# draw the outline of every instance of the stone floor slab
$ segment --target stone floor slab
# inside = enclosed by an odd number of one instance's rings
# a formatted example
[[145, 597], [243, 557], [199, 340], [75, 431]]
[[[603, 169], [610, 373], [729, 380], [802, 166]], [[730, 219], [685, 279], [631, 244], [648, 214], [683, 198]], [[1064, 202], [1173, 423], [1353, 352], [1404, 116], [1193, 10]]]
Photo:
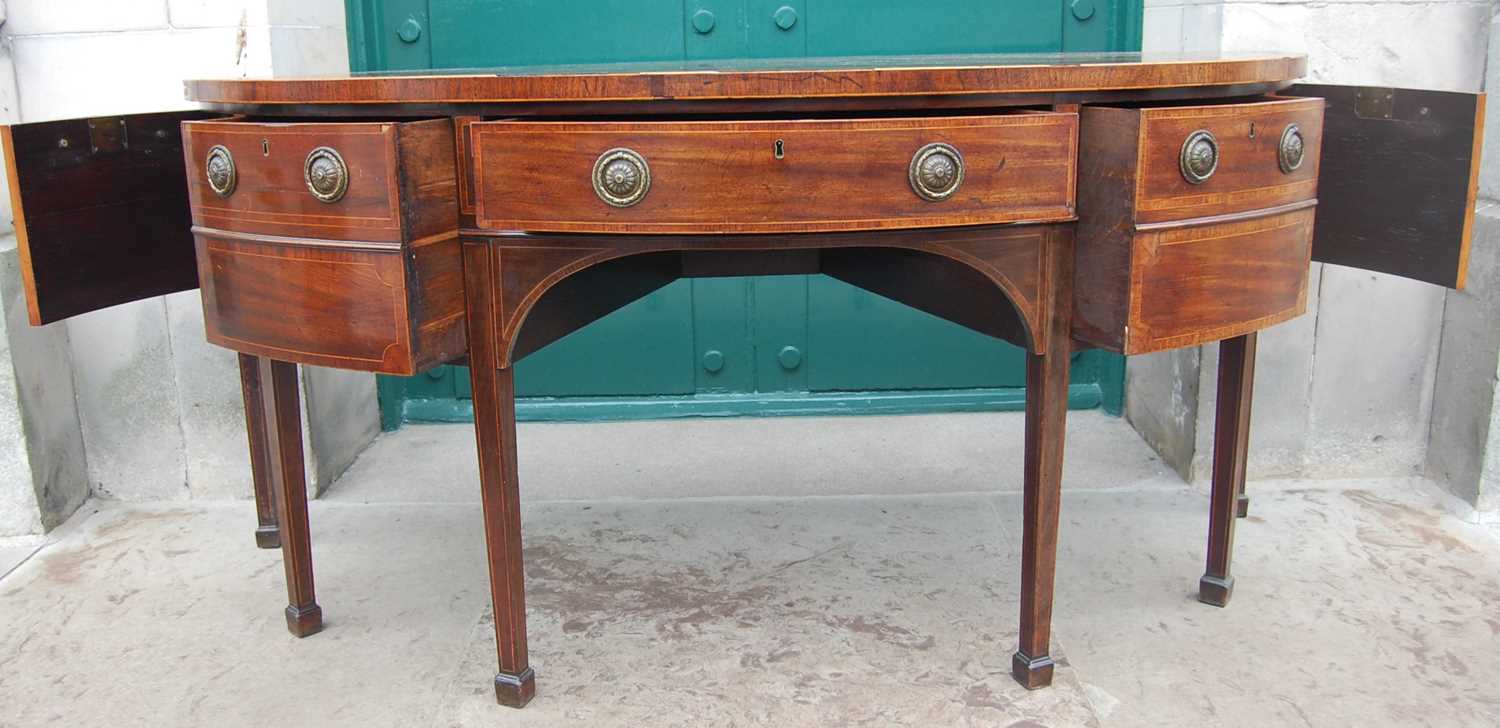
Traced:
[[[896, 446], [857, 426], [816, 446], [882, 466], [819, 471], [797, 487], [881, 494], [950, 476], [982, 493], [633, 499], [620, 496], [716, 463], [707, 439], [662, 465], [660, 451], [642, 447], [623, 491], [600, 464], [545, 476], [580, 456], [566, 447], [580, 433], [545, 433], [530, 452], [536, 476], [523, 487], [532, 664], [538, 673], [538, 698], [523, 712], [499, 708], [492, 701], [493, 647], [477, 489], [460, 460], [473, 445], [466, 428], [416, 428], [385, 439], [311, 511], [319, 595], [328, 629], [302, 641], [286, 634], [280, 553], [253, 548], [254, 513], [250, 503], [144, 504], [92, 503], [0, 581], [0, 726], [694, 726], [1248, 726], [1500, 726], [1500, 540], [1495, 531], [1448, 517], [1428, 485], [1416, 480], [1252, 483], [1252, 517], [1239, 523], [1235, 597], [1227, 610], [1206, 607], [1193, 598], [1204, 555], [1206, 494], [1160, 474], [1135, 436], [1100, 423], [1090, 449], [1075, 448], [1066, 472], [1054, 649], [1061, 662], [1053, 689], [1026, 693], [1007, 677], [1016, 638], [1020, 500], [981, 444], [997, 427], [981, 418], [929, 422], [931, 436], [966, 438], [964, 447], [940, 446], [963, 463], [900, 465], [873, 451]], [[723, 469], [726, 484], [797, 470], [756, 449], [747, 462]], [[669, 434], [626, 428], [610, 436], [660, 446]], [[920, 418], [886, 418], [885, 428], [921, 428]]]

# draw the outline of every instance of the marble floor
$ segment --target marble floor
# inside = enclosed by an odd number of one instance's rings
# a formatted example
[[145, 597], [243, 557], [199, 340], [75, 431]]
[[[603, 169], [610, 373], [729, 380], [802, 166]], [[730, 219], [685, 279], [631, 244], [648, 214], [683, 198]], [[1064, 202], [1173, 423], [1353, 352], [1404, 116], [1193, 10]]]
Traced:
[[[1445, 515], [1428, 483], [1415, 479], [1253, 482], [1252, 515], [1239, 523], [1236, 594], [1228, 610], [1195, 601], [1206, 527], [1206, 493], [1169, 475], [1122, 422], [1086, 413], [1072, 420], [1089, 449], [1074, 448], [1065, 493], [1053, 647], [1060, 664], [1053, 688], [1027, 693], [1007, 676], [1016, 635], [1020, 508], [1018, 460], [998, 463], [964, 438], [1008, 438], [1018, 417], [998, 415], [522, 427], [522, 453], [530, 647], [539, 695], [524, 711], [499, 708], [491, 698], [493, 645], [472, 459], [472, 437], [466, 427], [412, 427], [381, 439], [311, 510], [323, 633], [300, 641], [285, 633], [280, 553], [253, 548], [253, 510], [248, 502], [138, 503], [95, 501], [42, 542], [0, 545], [0, 726], [1004, 726], [1480, 726], [1500, 724], [1500, 545], [1495, 533]], [[788, 441], [776, 449], [743, 445], [744, 429], [781, 425], [822, 433], [812, 444]], [[580, 465], [576, 440], [586, 437], [622, 457], [635, 442], [635, 464]], [[658, 482], [716, 472], [708, 498]], [[849, 459], [848, 473], [826, 464], [787, 465], [823, 452]], [[942, 442], [904, 453], [901, 443], [925, 434]], [[733, 442], [733, 468], [713, 444]], [[612, 469], [627, 483], [600, 482]]]

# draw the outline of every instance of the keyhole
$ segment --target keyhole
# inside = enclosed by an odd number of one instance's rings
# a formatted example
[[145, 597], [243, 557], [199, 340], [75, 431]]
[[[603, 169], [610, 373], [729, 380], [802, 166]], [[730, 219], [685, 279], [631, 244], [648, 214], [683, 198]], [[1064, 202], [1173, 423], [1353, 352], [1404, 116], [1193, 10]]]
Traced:
[[1256, 139], [1256, 130], [1254, 122], [1251, 122], [1249, 128], [1249, 139]]
[[783, 159], [785, 155], [784, 145], [784, 141], [780, 139], [776, 139], [774, 146], [774, 155], [776, 159]]
[[269, 156], [269, 143], [268, 139], [262, 139], [261, 142], [263, 156]]

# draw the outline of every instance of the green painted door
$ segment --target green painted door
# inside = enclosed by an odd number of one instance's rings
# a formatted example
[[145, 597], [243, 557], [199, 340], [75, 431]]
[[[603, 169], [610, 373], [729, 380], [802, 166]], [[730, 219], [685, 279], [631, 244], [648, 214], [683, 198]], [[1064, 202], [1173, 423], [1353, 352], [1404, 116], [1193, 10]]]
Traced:
[[[524, 419], [617, 419], [672, 416], [981, 410], [1019, 408], [1024, 400], [1024, 354], [1018, 349], [822, 275], [680, 280], [541, 350], [517, 363], [518, 415]], [[351, 65], [355, 71], [446, 69], [660, 60], [994, 52], [1114, 51], [1139, 49], [1141, 0], [704, 0], [347, 0]], [[381, 377], [381, 404], [388, 429], [407, 421], [462, 420], [471, 417], [466, 370], [441, 367], [413, 378]], [[1076, 354], [1072, 404], [1119, 411], [1123, 384], [1123, 359], [1099, 351]]]

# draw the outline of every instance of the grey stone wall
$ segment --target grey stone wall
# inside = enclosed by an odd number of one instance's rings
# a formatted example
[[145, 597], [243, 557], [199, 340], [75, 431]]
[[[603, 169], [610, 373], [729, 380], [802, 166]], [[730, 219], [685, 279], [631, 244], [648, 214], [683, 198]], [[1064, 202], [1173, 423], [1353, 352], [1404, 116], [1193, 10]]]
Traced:
[[0, 238], [0, 294], [3, 298], [3, 334], [0, 338], [0, 537], [37, 533], [56, 526], [81, 505], [89, 495], [86, 455], [72, 380], [67, 374], [69, 360], [67, 327], [58, 324], [41, 327], [29, 326], [20, 280], [19, 263], [14, 235]]
[[[251, 487], [235, 354], [206, 343], [199, 293], [186, 292], [111, 308], [38, 329], [27, 326], [12, 237], [8, 247], [0, 244], [0, 291], [5, 303], [5, 338], [0, 344], [0, 537], [40, 532], [68, 516], [89, 495], [137, 500], [251, 497]], [[347, 71], [343, 7], [341, 0], [229, 0], [207, 3], [197, 0], [8, 0], [0, 33], [0, 118], [9, 123], [187, 108], [181, 82], [186, 77], [295, 75]], [[379, 431], [373, 375], [305, 368], [303, 375], [308, 467], [316, 491], [326, 487]], [[0, 189], [0, 214], [10, 220], [8, 193]]]
[[[1496, 406], [1495, 386], [1500, 373], [1500, 203], [1500, 130], [1500, 115], [1488, 114], [1485, 134], [1490, 143], [1485, 149], [1481, 170], [1479, 195], [1466, 290], [1446, 293], [1426, 473], [1444, 484], [1478, 520], [1500, 519], [1500, 410]], [[1500, 22], [1491, 21], [1486, 88], [1500, 87]]]
[[[1441, 450], [1480, 452], [1473, 431], [1467, 445], [1437, 436], [1439, 421], [1464, 421], [1472, 432], [1490, 411], [1459, 414], [1443, 404], [1447, 400], [1482, 401], [1479, 390], [1493, 387], [1495, 357], [1460, 351], [1459, 341], [1472, 345], [1475, 339], [1447, 313], [1457, 298], [1484, 296], [1485, 285], [1477, 280], [1467, 293], [1451, 294], [1438, 287], [1349, 268], [1315, 265], [1310, 279], [1309, 314], [1261, 333], [1251, 438], [1250, 477], [1349, 477], [1431, 473], [1428, 456]], [[1492, 11], [1490, 2], [1147, 2], [1147, 50], [1284, 50], [1308, 54], [1310, 82], [1476, 91], [1483, 86]], [[1206, 346], [1195, 354], [1180, 352], [1134, 358], [1127, 367], [1127, 412], [1131, 421], [1177, 470], [1190, 480], [1207, 478], [1211, 456], [1217, 346]], [[1193, 386], [1170, 381], [1175, 377], [1196, 379], [1196, 402], [1186, 400]], [[1478, 472], [1479, 464], [1471, 463], [1453, 472]], [[1488, 245], [1476, 234], [1475, 255]], [[1484, 277], [1479, 260], [1472, 279]]]

